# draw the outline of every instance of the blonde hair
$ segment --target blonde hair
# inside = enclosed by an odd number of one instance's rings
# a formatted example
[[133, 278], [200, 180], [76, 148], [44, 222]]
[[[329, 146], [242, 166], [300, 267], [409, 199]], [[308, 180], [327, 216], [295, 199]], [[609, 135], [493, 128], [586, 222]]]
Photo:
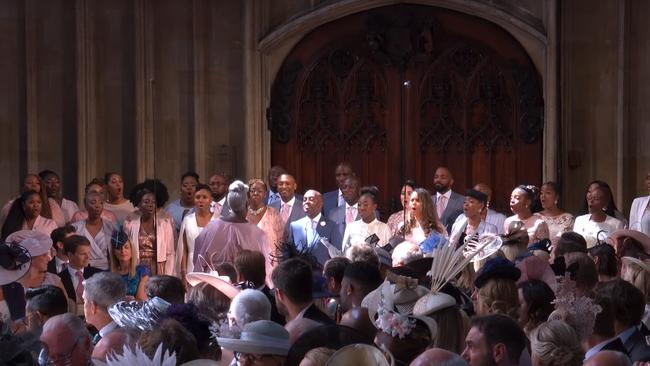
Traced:
[[[115, 253], [119, 249], [115, 249], [109, 241], [110, 249], [110, 265], [111, 271], [119, 274], [122, 269], [120, 266], [120, 262]], [[136, 269], [138, 262], [134, 250], [133, 246], [129, 240], [123, 245], [129, 245], [131, 249], [131, 258], [130, 262], [128, 275], [130, 280], [136, 276]]]
[[515, 281], [505, 279], [495, 278], [490, 280], [478, 290], [478, 301], [482, 303], [489, 311], [490, 314], [501, 314], [506, 315], [518, 321], [519, 303], [518, 290]]
[[559, 320], [553, 320], [542, 324], [532, 331], [530, 336], [531, 348], [531, 354], [537, 355], [544, 365], [563, 366], [578, 366], [582, 365], [584, 354], [577, 336], [573, 328], [564, 322]]
[[640, 266], [634, 263], [630, 262], [626, 264], [627, 270], [621, 272], [621, 278], [626, 281], [633, 285], [643, 293], [646, 304], [650, 304], [650, 273]]
[[329, 348], [323, 347], [319, 347], [312, 349], [305, 354], [304, 358], [310, 360], [316, 365], [320, 366], [324, 366], [335, 351], [335, 350]]
[[526, 243], [513, 243], [512, 244], [502, 245], [500, 249], [503, 254], [505, 258], [514, 263], [515, 263], [517, 257], [521, 254], [527, 250]]

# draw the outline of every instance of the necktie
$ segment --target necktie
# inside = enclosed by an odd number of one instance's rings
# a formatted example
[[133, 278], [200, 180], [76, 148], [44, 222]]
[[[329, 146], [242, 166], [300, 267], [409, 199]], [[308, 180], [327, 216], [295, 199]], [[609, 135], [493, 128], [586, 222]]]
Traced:
[[445, 205], [446, 197], [442, 195], [438, 197], [437, 204], [437, 208], [438, 218], [441, 218], [443, 214], [445, 209]]
[[290, 215], [291, 207], [291, 205], [284, 203], [282, 204], [281, 213], [282, 222], [286, 224], [288, 219]]
[[351, 206], [347, 208], [346, 219], [346, 225], [354, 221], [355, 221], [356, 217], [355, 207]]
[[78, 283], [75, 289], [76, 295], [78, 301], [82, 301], [82, 297], [84, 289], [83, 280], [84, 282], [83, 274], [81, 270], [77, 270], [75, 274], [77, 278]]

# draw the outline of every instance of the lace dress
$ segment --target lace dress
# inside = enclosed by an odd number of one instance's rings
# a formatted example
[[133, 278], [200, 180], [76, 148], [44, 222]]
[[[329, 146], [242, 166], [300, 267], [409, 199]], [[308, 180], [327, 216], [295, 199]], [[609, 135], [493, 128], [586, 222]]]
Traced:
[[545, 221], [548, 227], [549, 235], [549, 239], [554, 247], [563, 233], [571, 231], [573, 227], [575, 219], [574, 216], [568, 213], [563, 213], [556, 216], [546, 216], [540, 214], [541, 218]]

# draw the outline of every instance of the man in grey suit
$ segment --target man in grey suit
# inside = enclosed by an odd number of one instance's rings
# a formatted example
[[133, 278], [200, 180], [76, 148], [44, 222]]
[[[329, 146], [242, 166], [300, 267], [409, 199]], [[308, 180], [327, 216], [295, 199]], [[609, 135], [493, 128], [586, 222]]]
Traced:
[[355, 175], [350, 164], [346, 162], [342, 162], [337, 165], [335, 172], [335, 176], [338, 188], [336, 190], [327, 192], [323, 194], [323, 211], [325, 216], [328, 216], [331, 211], [336, 208], [341, 206], [345, 206], [345, 200], [343, 196], [343, 188], [344, 184], [348, 177]]
[[277, 190], [281, 199], [272, 202], [267, 206], [275, 208], [279, 212], [285, 227], [285, 234], [287, 231], [288, 227], [291, 222], [298, 220], [306, 216], [306, 213], [302, 207], [303, 197], [295, 193], [297, 188], [297, 184], [294, 177], [289, 174], [281, 174], [277, 180]]
[[450, 233], [454, 222], [459, 215], [463, 212], [464, 196], [452, 191], [451, 189], [454, 182], [452, 174], [448, 168], [444, 167], [440, 167], [436, 169], [434, 177], [434, 188], [436, 192], [434, 199], [434, 205], [439, 218], [442, 223], [445, 227], [448, 233]]
[[307, 215], [299, 220], [290, 223], [289, 234], [289, 239], [300, 252], [308, 252], [316, 258], [321, 265], [324, 265], [326, 261], [330, 258], [328, 247], [321, 242], [321, 239], [326, 239], [331, 245], [340, 251], [342, 239], [337, 226], [334, 222], [328, 219], [322, 214], [323, 202], [323, 198], [321, 194], [314, 190], [308, 190], [305, 194], [303, 200], [303, 207]]

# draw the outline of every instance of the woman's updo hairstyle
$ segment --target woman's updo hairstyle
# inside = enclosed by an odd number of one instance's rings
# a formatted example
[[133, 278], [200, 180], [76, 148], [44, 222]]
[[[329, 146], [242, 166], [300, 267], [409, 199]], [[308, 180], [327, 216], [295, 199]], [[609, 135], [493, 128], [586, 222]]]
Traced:
[[577, 336], [573, 328], [564, 322], [559, 320], [554, 320], [542, 324], [533, 331], [530, 336], [531, 348], [531, 353], [537, 356], [541, 360], [544, 365], [565, 366], [578, 366], [582, 365], [584, 354]]
[[365, 196], [369, 198], [374, 202], [372, 203], [378, 204], [379, 190], [376, 186], [365, 186], [360, 189], [360, 197]]
[[247, 208], [247, 203], [249, 187], [240, 180], [236, 180], [230, 184], [227, 199], [228, 204], [232, 211], [241, 216], [245, 216]]
[[532, 213], [538, 212], [542, 210], [541, 202], [539, 198], [540, 189], [533, 185], [520, 185], [515, 188], [525, 192], [527, 197], [530, 201], [530, 209]]

